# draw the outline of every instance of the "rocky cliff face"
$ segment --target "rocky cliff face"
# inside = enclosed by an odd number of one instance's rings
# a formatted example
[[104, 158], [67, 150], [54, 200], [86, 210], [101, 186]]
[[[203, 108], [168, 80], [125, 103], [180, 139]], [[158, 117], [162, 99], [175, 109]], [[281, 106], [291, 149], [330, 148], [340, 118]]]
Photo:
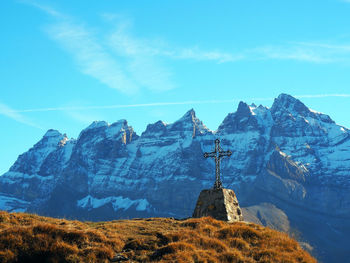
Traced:
[[[160, 121], [149, 125], [139, 137], [124, 119], [110, 125], [105, 122], [95, 122], [81, 132], [78, 139], [69, 139], [57, 131], [49, 130], [40, 141], [27, 152], [21, 155], [7, 173], [0, 177], [0, 208], [9, 211], [32, 211], [47, 215], [73, 217], [81, 219], [104, 220], [123, 217], [150, 216], [165, 216], [186, 217], [192, 214], [199, 192], [205, 188], [211, 188], [214, 181], [214, 162], [203, 158], [203, 152], [213, 151], [213, 140], [220, 137], [222, 149], [232, 149], [233, 155], [222, 162], [222, 174], [224, 187], [234, 189], [242, 206], [256, 206], [263, 202], [272, 204], [288, 216], [292, 227], [300, 229], [305, 238], [316, 245], [321, 256], [324, 250], [329, 255], [334, 251], [329, 243], [344, 239], [349, 243], [350, 221], [350, 130], [337, 124], [328, 116], [311, 110], [300, 101], [286, 94], [281, 94], [274, 102], [271, 108], [240, 103], [236, 112], [228, 114], [216, 132], [210, 131], [196, 116], [193, 110], [188, 111], [181, 119], [169, 125]], [[327, 237], [323, 237], [318, 230], [323, 229]], [[314, 227], [306, 228], [307, 223]]]

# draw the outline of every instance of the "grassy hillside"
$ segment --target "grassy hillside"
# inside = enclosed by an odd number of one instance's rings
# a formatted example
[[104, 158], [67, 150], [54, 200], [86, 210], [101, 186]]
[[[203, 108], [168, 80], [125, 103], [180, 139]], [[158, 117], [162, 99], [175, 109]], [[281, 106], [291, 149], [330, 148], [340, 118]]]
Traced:
[[122, 262], [159, 262], [285, 262], [317, 262], [308, 253], [301, 249], [297, 242], [289, 238], [286, 234], [253, 224], [243, 223], [227, 223], [208, 218], [180, 220], [165, 218], [159, 218], [124, 220], [105, 222], [84, 222], [50, 218], [29, 214], [0, 212], [0, 262]]

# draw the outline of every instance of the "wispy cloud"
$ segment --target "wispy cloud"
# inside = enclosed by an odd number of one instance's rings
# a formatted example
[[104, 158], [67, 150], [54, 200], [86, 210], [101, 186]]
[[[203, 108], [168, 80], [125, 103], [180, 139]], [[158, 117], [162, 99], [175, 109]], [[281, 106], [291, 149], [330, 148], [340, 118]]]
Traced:
[[115, 22], [117, 28], [109, 37], [109, 41], [111, 45], [119, 54], [132, 57], [139, 56], [162, 57], [181, 60], [211, 61], [218, 63], [228, 63], [243, 60], [259, 60], [263, 59], [270, 60], [290, 60], [314, 63], [329, 63], [339, 61], [346, 55], [350, 60], [350, 44], [341, 45], [318, 42], [290, 42], [266, 45], [238, 50], [237, 52], [223, 51], [219, 49], [209, 50], [204, 50], [197, 45], [185, 47], [178, 47], [170, 44], [163, 40], [157, 39], [155, 40], [138, 38], [130, 34], [132, 25], [132, 22], [124, 17], [116, 14], [104, 14], [102, 15], [106, 20]]
[[102, 17], [115, 29], [108, 32], [101, 28], [93, 28], [76, 20], [72, 17], [58, 11], [52, 7], [37, 3], [32, 0], [21, 0], [41, 10], [54, 19], [54, 23], [47, 26], [46, 31], [50, 37], [62, 46], [66, 51], [70, 53], [76, 62], [81, 72], [94, 78], [109, 87], [126, 94], [134, 94], [142, 89], [157, 91], [164, 91], [176, 88], [172, 70], [168, 63], [169, 59], [176, 60], [204, 61], [218, 63], [232, 63], [245, 60], [251, 61], [262, 60], [278, 60], [295, 61], [311, 63], [323, 63], [350, 62], [350, 44], [335, 44], [311, 42], [291, 42], [274, 45], [268, 45], [243, 49], [237, 52], [223, 51], [219, 49], [205, 50], [196, 45], [185, 47], [175, 46], [161, 39], [142, 38], [132, 34], [133, 23], [127, 17], [117, 14], [103, 14]]
[[67, 17], [50, 6], [45, 5], [40, 3], [33, 0], [18, 0], [19, 2], [30, 5], [37, 8], [46, 13], [54, 17], [63, 19], [67, 19]]
[[138, 89], [137, 84], [125, 74], [120, 63], [109, 54], [98, 42], [86, 27], [67, 21], [63, 21], [48, 27], [47, 30], [50, 36], [63, 46], [68, 51], [72, 54], [82, 72], [95, 78], [109, 87], [120, 91], [124, 93], [131, 94], [135, 93]]
[[[71, 17], [60, 12], [49, 6], [42, 5], [34, 1], [24, 1], [27, 3], [39, 9], [56, 20], [53, 24], [46, 26], [46, 31], [51, 38], [61, 45], [64, 49], [70, 53], [76, 62], [81, 72], [94, 78], [109, 87], [126, 94], [134, 94], [143, 86], [152, 89], [152, 83], [146, 83], [149, 85], [143, 85], [132, 75], [133, 73], [127, 70], [125, 59], [115, 56], [104, 42], [96, 36], [96, 30], [87, 26], [77, 22]], [[153, 73], [155, 68], [145, 68], [142, 72]], [[158, 75], [161, 83], [161, 69]], [[170, 87], [167, 82], [164, 86]]]
[[257, 58], [265, 59], [282, 60], [290, 60], [306, 62], [318, 63], [322, 63], [331, 62], [333, 58], [330, 58], [312, 49], [298, 46], [285, 46], [287, 47], [279, 46], [267, 46], [265, 47], [257, 48], [250, 51], [250, 54], [256, 52]]
[[[350, 52], [350, 44], [345, 45], [325, 43], [315, 42], [296, 42], [295, 44], [308, 47], [320, 48], [334, 52]], [[350, 0], [349, 1], [350, 3]]]
[[131, 25], [131, 22], [119, 22], [116, 29], [109, 38], [111, 46], [116, 52], [123, 55], [133, 57], [162, 57], [180, 60], [214, 61], [218, 63], [233, 62], [244, 58], [244, 54], [233, 54], [217, 50], [204, 50], [196, 46], [186, 48], [173, 46], [161, 40], [153, 40], [138, 38], [133, 36], [129, 33]]
[[170, 56], [177, 59], [190, 59], [200, 61], [214, 61], [220, 63], [233, 62], [241, 60], [242, 60], [247, 56], [243, 53], [239, 54], [233, 54], [225, 52], [219, 51], [220, 50], [209, 51], [201, 50], [201, 49], [197, 47], [193, 47], [191, 48], [186, 48], [178, 49], [177, 52], [173, 52]]
[[[183, 48], [171, 46], [166, 42], [159, 40], [137, 38], [130, 33], [132, 24], [127, 18], [116, 14], [103, 14], [102, 16], [111, 23], [114, 23], [116, 30], [106, 35], [101, 39], [97, 38], [95, 32], [96, 30], [75, 21], [74, 18], [55, 10], [53, 7], [41, 4], [30, 0], [24, 2], [33, 6], [39, 9], [56, 20], [56, 22], [46, 27], [46, 31], [50, 37], [56, 41], [67, 51], [71, 54], [78, 65], [81, 72], [93, 77], [109, 87], [120, 91], [127, 94], [133, 94], [141, 88], [159, 91], [172, 89], [176, 87], [172, 78], [172, 72], [169, 68], [163, 61], [164, 58], [183, 60], [212, 61], [218, 63], [233, 62], [243, 58], [242, 54], [232, 54], [218, 50], [203, 50], [196, 46]], [[108, 39], [109, 45], [104, 42], [104, 39]]]
[[[60, 107], [42, 108], [38, 108], [15, 110], [10, 110], [10, 112], [15, 114], [19, 113], [36, 112], [62, 111], [76, 113], [80, 111], [95, 110], [115, 109], [122, 108], [131, 108], [154, 107], [170, 106], [181, 105], [186, 105], [209, 104], [213, 104], [232, 103], [240, 101], [242, 99], [232, 98], [233, 99], [221, 100], [193, 100], [173, 102], [157, 102], [151, 103], [129, 104], [104, 105], [96, 106], [78, 106]], [[306, 98], [326, 98], [333, 97], [350, 98], [350, 94], [305, 94], [303, 95], [294, 95], [294, 97], [299, 99]], [[271, 101], [275, 98], [271, 97], [258, 97], [254, 98], [249, 98], [250, 101]], [[91, 119], [84, 116], [80, 115], [80, 117], [77, 115], [81, 120]]]
[[41, 129], [43, 129], [43, 128], [36, 124], [30, 121], [20, 114], [19, 111], [17, 111], [4, 104], [0, 103], [0, 114], [20, 123], [33, 127]]
[[[350, 94], [305, 94], [303, 95], [292, 95], [293, 97], [298, 99], [309, 98], [315, 98], [313, 99], [322, 98], [329, 98], [333, 97], [344, 98], [350, 98]], [[249, 98], [250, 101], [272, 101], [276, 98], [270, 97], [258, 97], [254, 98]]]
[[[157, 91], [169, 90], [176, 87], [172, 78], [172, 72], [168, 66], [163, 62], [164, 58], [183, 60], [211, 61], [219, 63], [231, 62], [242, 59], [242, 55], [237, 55], [217, 50], [208, 51], [202, 50], [197, 46], [184, 48], [178, 47], [174, 47], [162, 40], [144, 39], [131, 35], [132, 23], [126, 18], [119, 15], [108, 14], [104, 14], [103, 18], [114, 24], [116, 29], [111, 33], [106, 34], [102, 39], [96, 36], [96, 30], [75, 21], [74, 18], [60, 12], [51, 7], [28, 0], [26, 2], [39, 9], [56, 20], [56, 22], [46, 27], [46, 31], [50, 37], [56, 41], [67, 51], [72, 55], [82, 73], [86, 74], [93, 77], [109, 87], [120, 91], [127, 94], [133, 94], [141, 88], [145, 88]], [[108, 44], [105, 43], [104, 39], [108, 39]]]
[[175, 47], [163, 41], [153, 41], [132, 37], [125, 29], [124, 25], [109, 37], [112, 48], [121, 54], [132, 57], [161, 57], [179, 60], [211, 61], [217, 63], [230, 63], [245, 60], [282, 60], [297, 61], [311, 63], [326, 63], [345, 62], [350, 61], [350, 44], [334, 44], [315, 42], [289, 42], [277, 45], [268, 45], [244, 49], [235, 53], [231, 52], [226, 52], [219, 50], [203, 50], [197, 46], [189, 47]]
[[234, 55], [218, 51], [206, 51], [202, 50], [198, 47], [184, 48], [175, 47], [164, 41], [158, 39], [154, 40], [140, 38], [135, 36], [130, 33], [132, 23], [124, 18], [121, 20], [110, 15], [108, 15], [108, 19], [113, 19], [116, 24], [116, 29], [108, 37], [109, 44], [112, 49], [117, 55], [127, 59], [127, 68], [132, 77], [141, 85], [150, 87], [154, 90], [168, 90], [174, 88], [174, 85], [171, 80], [172, 74], [163, 62], [166, 59], [185, 60], [212, 61], [217, 63], [232, 62], [243, 58], [241, 55]]
[[17, 113], [34, 112], [38, 112], [61, 111], [80, 111], [91, 110], [112, 109], [125, 108], [148, 107], [166, 106], [177, 105], [183, 105], [206, 104], [229, 103], [231, 103], [235, 101], [232, 99], [230, 100], [197, 100], [199, 101], [194, 100], [178, 102], [160, 102], [150, 103], [134, 104], [130, 104], [122, 105], [124, 104], [117, 105], [95, 106], [90, 106], [68, 107], [63, 107], [41, 108], [37, 108], [17, 110], [13, 111], [13, 112]]
[[350, 44], [334, 44], [318, 42], [290, 42], [283, 45], [273, 46], [269, 46], [261, 47], [249, 50], [248, 53], [254, 56], [255, 54], [259, 58], [264, 59], [287, 60], [292, 60], [304, 62], [317, 63], [327, 63], [346, 62], [350, 62]]
[[350, 94], [317, 94], [313, 95], [296, 95], [293, 97], [300, 98], [322, 98], [337, 97], [341, 97], [346, 98], [350, 97]]
[[159, 49], [149, 43], [153, 41], [141, 39], [131, 35], [129, 32], [130, 23], [126, 20], [121, 21], [117, 22], [115, 30], [107, 37], [109, 45], [114, 54], [125, 60], [125, 68], [132, 78], [142, 87], [146, 87], [156, 91], [169, 90], [175, 88], [175, 86], [172, 80], [172, 72], [162, 61]]

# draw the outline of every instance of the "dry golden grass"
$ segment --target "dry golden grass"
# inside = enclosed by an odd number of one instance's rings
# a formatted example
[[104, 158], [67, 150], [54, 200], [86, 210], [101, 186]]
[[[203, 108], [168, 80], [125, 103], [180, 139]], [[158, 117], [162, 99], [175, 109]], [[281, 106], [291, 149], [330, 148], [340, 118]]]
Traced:
[[253, 224], [241, 223], [229, 223], [215, 220], [211, 218], [189, 219], [183, 221], [165, 218], [160, 218], [125, 220], [119, 220], [107, 222], [84, 222], [50, 218], [29, 214], [0, 212], [0, 262], [118, 262], [116, 256], [127, 258], [131, 262], [281, 262], [285, 263], [304, 262], [317, 262], [308, 253], [301, 249], [298, 243], [283, 233]]

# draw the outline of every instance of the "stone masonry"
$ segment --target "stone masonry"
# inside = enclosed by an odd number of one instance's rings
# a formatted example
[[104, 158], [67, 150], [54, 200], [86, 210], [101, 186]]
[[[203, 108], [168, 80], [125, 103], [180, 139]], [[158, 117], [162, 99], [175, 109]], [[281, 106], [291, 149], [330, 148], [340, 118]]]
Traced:
[[212, 189], [202, 190], [200, 194], [192, 217], [196, 218], [210, 216], [218, 220], [233, 222], [238, 221], [243, 221], [243, 217], [242, 212], [235, 194], [233, 190], [221, 188], [222, 189]]

